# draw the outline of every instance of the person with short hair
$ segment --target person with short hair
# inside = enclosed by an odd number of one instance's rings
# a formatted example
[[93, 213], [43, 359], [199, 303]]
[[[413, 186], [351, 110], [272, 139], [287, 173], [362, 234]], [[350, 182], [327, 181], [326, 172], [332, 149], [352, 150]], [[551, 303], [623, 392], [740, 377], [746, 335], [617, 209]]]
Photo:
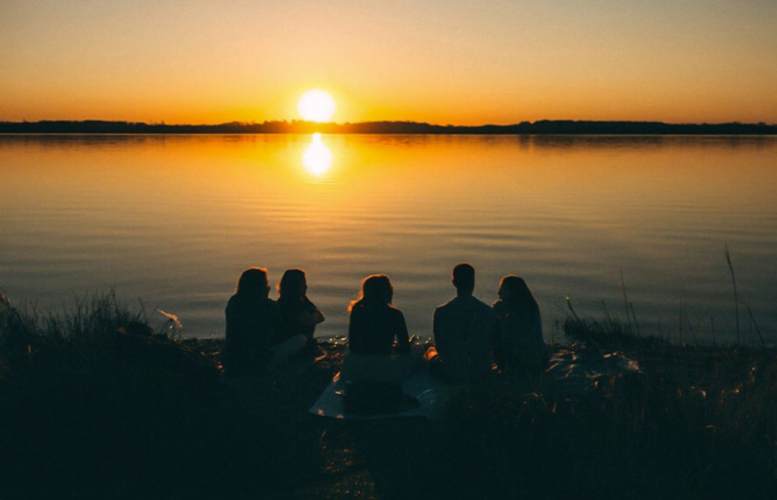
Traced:
[[463, 382], [481, 379], [491, 373], [493, 344], [496, 331], [496, 323], [493, 309], [473, 296], [475, 281], [475, 270], [470, 264], [460, 263], [454, 267], [452, 274], [452, 282], [456, 290], [456, 297], [435, 309], [433, 317], [433, 326], [434, 346], [425, 356], [432, 364], [434, 373], [454, 382]]

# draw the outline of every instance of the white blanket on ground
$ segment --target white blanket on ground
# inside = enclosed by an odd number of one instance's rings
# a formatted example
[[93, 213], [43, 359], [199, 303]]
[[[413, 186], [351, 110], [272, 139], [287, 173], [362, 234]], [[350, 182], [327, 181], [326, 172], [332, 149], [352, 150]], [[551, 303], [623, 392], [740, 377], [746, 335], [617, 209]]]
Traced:
[[406, 395], [416, 398], [420, 404], [416, 407], [402, 412], [367, 414], [355, 414], [344, 411], [342, 394], [345, 385], [338, 373], [324, 391], [316, 402], [310, 409], [310, 413], [318, 416], [346, 420], [367, 420], [416, 417], [431, 419], [438, 419], [442, 417], [452, 395], [458, 390], [457, 386], [442, 384], [424, 372], [417, 372], [409, 377], [403, 384], [403, 391]]

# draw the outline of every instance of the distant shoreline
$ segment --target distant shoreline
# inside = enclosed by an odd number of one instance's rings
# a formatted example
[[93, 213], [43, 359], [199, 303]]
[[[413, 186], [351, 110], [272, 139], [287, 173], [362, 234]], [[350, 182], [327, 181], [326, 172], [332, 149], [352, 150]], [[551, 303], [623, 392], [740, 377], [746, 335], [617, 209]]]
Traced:
[[455, 126], [403, 121], [386, 121], [351, 123], [320, 123], [301, 121], [267, 121], [260, 123], [248, 123], [234, 122], [212, 125], [195, 125], [91, 120], [77, 121], [56, 121], [47, 120], [34, 122], [0, 122], [0, 134], [280, 134], [309, 133], [344, 134], [407, 134], [430, 135], [777, 135], [777, 124], [752, 124], [735, 122], [714, 124], [671, 124], [660, 122], [634, 121], [595, 121], [545, 120], [507, 125]]

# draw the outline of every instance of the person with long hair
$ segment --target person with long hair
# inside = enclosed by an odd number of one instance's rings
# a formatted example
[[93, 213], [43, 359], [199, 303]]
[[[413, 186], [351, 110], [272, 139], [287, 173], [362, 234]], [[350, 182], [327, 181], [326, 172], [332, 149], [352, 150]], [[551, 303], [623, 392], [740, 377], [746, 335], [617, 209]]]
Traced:
[[277, 303], [268, 297], [270, 287], [266, 268], [248, 268], [241, 274], [235, 294], [230, 298], [225, 311], [226, 319], [226, 338], [222, 356], [222, 363], [229, 376], [256, 375], [266, 370], [275, 368], [282, 364], [305, 346], [306, 338], [302, 335], [285, 340], [280, 333], [280, 313]]
[[393, 289], [389, 277], [385, 275], [373, 275], [368, 277], [363, 281], [359, 298], [350, 305], [349, 337], [349, 351], [354, 354], [377, 355], [390, 355], [394, 353], [393, 345], [395, 338], [397, 343], [397, 353], [408, 353], [410, 349], [408, 332], [404, 316], [400, 310], [393, 306]]
[[541, 317], [538, 305], [526, 283], [520, 276], [508, 275], [501, 279], [498, 293], [499, 299], [494, 303], [493, 308], [496, 315], [498, 328], [496, 354], [498, 363], [503, 367], [523, 375], [536, 376], [542, 373], [547, 367], [549, 357], [547, 347], [543, 339]]
[[348, 411], [369, 413], [398, 411], [406, 405], [417, 405], [417, 401], [404, 395], [401, 383], [409, 376], [413, 369], [409, 336], [404, 316], [400, 310], [393, 306], [393, 288], [387, 275], [371, 275], [362, 282], [359, 298], [351, 303], [348, 335], [349, 353], [345, 358], [341, 375], [347, 386], [344, 404]]
[[277, 301], [281, 316], [280, 330], [283, 338], [292, 338], [298, 335], [303, 335], [307, 340], [307, 350], [315, 351], [317, 346], [314, 337], [315, 327], [326, 319], [324, 315], [307, 296], [307, 284], [305, 272], [300, 269], [290, 269], [285, 271], [278, 285], [279, 297]]

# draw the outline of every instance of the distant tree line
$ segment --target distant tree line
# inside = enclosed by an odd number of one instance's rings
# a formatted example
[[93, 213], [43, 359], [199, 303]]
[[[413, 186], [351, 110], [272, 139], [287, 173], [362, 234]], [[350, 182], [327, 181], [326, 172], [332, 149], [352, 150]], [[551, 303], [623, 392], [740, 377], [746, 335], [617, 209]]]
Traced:
[[509, 134], [513, 135], [552, 134], [569, 134], [620, 135], [624, 134], [657, 135], [777, 135], [777, 125], [761, 123], [753, 124], [735, 122], [714, 124], [671, 124], [659, 122], [633, 121], [595, 121], [545, 120], [506, 125], [456, 126], [403, 121], [384, 121], [353, 123], [320, 123], [304, 121], [266, 121], [262, 123], [233, 122], [211, 125], [172, 125], [161, 123], [89, 120], [81, 121], [44, 121], [34, 122], [0, 122], [0, 133], [79, 134], [259, 134], [282, 133], [373, 134]]

